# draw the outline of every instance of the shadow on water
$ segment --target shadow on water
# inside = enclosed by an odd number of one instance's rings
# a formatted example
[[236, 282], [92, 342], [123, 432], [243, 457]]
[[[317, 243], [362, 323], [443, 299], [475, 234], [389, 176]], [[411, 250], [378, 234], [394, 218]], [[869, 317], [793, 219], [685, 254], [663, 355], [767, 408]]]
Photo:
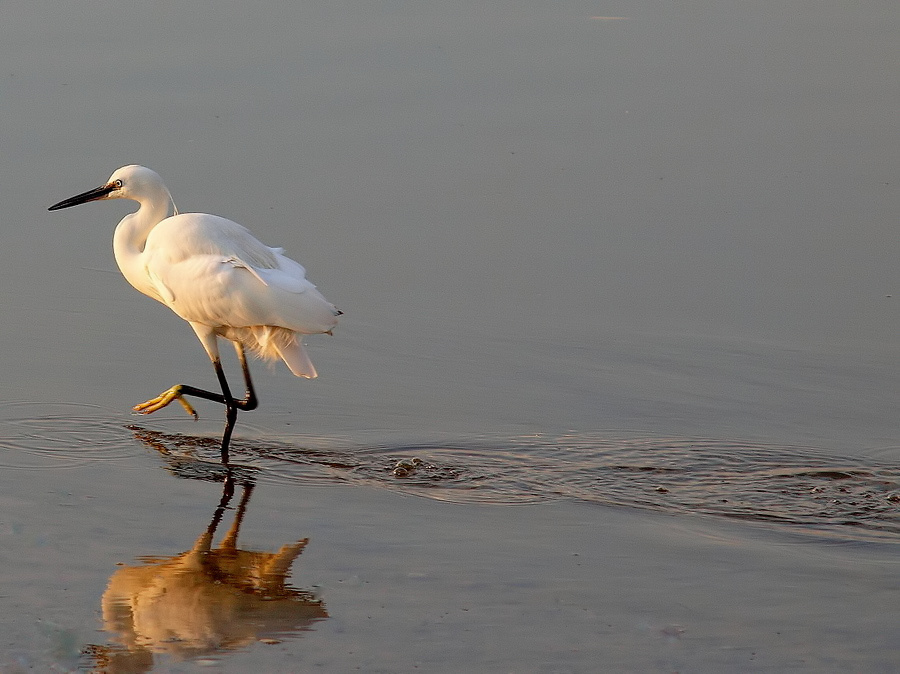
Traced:
[[[216, 655], [258, 642], [276, 643], [283, 638], [309, 630], [316, 622], [329, 618], [324, 603], [310, 592], [293, 588], [285, 582], [292, 565], [307, 545], [308, 538], [284, 545], [276, 552], [265, 552], [238, 548], [238, 536], [254, 486], [247, 474], [227, 474], [224, 468], [204, 464], [187, 473], [175, 472], [182, 477], [223, 482], [223, 494], [209, 525], [189, 550], [171, 557], [142, 557], [139, 564], [123, 566], [111, 576], [102, 598], [103, 627], [111, 636], [111, 645], [89, 645], [83, 653], [92, 671], [107, 674], [135, 674], [152, 670], [158, 657], [167, 656], [180, 660]], [[242, 492], [232, 525], [218, 546], [213, 546], [214, 535], [233, 497], [236, 485]]]

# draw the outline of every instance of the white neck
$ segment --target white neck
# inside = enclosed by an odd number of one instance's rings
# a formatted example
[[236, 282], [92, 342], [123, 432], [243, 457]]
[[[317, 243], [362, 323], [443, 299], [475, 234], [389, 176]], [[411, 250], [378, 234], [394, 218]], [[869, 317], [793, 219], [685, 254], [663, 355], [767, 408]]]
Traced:
[[170, 196], [163, 186], [158, 194], [143, 197], [139, 202], [140, 206], [138, 210], [124, 217], [116, 227], [113, 239], [113, 248], [116, 261], [122, 273], [132, 286], [141, 292], [156, 299], [161, 299], [148, 276], [142, 257], [147, 239], [152, 229], [169, 215]]

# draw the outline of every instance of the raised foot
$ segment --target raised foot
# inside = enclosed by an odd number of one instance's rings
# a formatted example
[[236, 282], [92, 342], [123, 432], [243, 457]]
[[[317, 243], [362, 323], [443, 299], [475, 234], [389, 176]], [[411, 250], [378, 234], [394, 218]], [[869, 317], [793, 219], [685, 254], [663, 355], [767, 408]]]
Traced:
[[176, 400], [195, 420], [199, 418], [197, 413], [190, 404], [183, 396], [182, 389], [182, 385], [177, 385], [172, 387], [158, 396], [147, 401], [134, 406], [133, 411], [140, 414], [149, 414], [159, 410], [167, 406], [172, 402]]

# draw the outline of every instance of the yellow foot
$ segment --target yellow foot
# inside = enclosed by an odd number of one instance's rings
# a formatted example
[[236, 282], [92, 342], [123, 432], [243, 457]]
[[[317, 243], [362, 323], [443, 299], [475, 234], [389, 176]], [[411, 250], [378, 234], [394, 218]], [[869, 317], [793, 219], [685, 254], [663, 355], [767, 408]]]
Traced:
[[191, 415], [198, 420], [198, 415], [188, 401], [184, 399], [181, 385], [176, 385], [154, 398], [134, 406], [133, 410], [138, 413], [143, 414], [149, 414], [159, 410], [165, 407], [175, 400]]

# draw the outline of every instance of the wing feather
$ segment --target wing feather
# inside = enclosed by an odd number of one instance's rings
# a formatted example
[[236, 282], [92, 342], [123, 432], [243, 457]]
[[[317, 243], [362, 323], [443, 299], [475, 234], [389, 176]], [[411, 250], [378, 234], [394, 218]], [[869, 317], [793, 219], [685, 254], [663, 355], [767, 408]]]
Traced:
[[305, 334], [329, 332], [334, 326], [338, 312], [307, 279], [302, 265], [256, 240], [244, 227], [223, 218], [202, 214], [182, 214], [163, 221], [151, 232], [146, 245], [148, 275], [159, 295], [159, 299], [187, 321], [210, 326], [222, 334], [224, 329], [263, 326], [279, 327]]

